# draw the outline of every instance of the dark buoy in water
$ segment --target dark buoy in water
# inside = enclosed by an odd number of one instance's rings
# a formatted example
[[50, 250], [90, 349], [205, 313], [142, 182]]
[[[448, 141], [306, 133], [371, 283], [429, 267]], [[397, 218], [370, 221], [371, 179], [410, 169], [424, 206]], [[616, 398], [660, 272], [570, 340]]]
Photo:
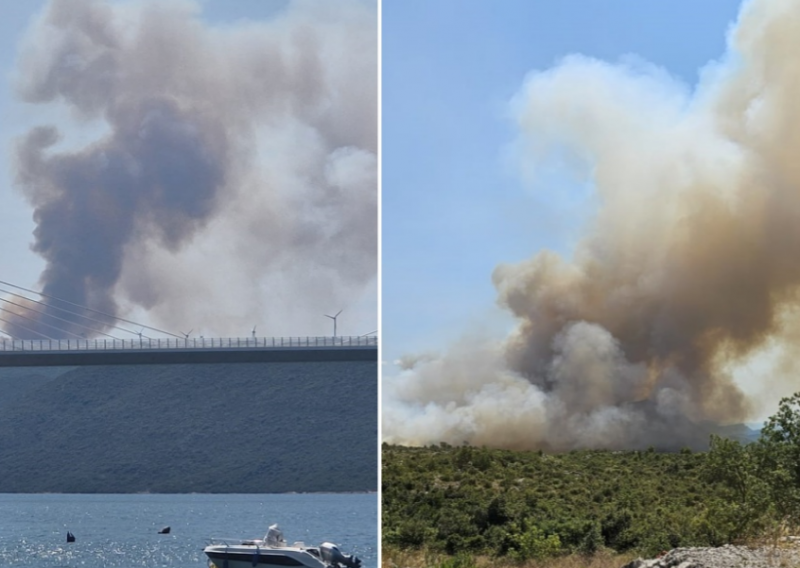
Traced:
[[169, 526], [167, 526], [158, 531], [158, 534], [170, 534], [171, 527]]
[[70, 543], [75, 542], [75, 537], [72, 533], [68, 531], [67, 534], [67, 543]]

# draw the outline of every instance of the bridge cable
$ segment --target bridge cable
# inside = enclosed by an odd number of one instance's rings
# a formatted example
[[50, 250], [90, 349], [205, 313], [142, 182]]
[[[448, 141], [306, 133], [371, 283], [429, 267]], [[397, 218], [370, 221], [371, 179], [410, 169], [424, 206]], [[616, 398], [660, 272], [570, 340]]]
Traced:
[[[96, 323], [134, 335], [139, 335], [136, 332], [111, 323], [84, 315], [55, 305], [44, 302], [7, 290], [0, 288], [0, 292], [8, 294], [34, 303], [78, 317], [85, 319], [91, 322]], [[79, 323], [62, 318], [43, 312], [37, 312], [63, 321], [84, 327], [98, 333], [102, 333]], [[25, 306], [19, 306], [28, 309], [33, 309]], [[108, 336], [117, 339], [112, 336]]]
[[[115, 340], [121, 340], [121, 339], [101, 331], [97, 330], [86, 325], [75, 322], [50, 314], [36, 310], [35, 309], [12, 301], [4, 298], [0, 298], [0, 301], [6, 302], [24, 309], [32, 311], [43, 316], [50, 317], [63, 322], [81, 327], [95, 333], [107, 336]], [[44, 323], [39, 320], [38, 320], [39, 323]], [[20, 313], [15, 315], [21, 315]], [[63, 331], [67, 330], [60, 330]]]
[[[8, 312], [12, 314], [16, 317], [20, 317], [34, 322], [39, 325], [42, 325], [58, 331], [59, 332], [68, 334], [78, 338], [79, 339], [87, 339], [80, 335], [37, 320], [21, 314], [12, 311], [7, 309], [0, 306], [0, 311]], [[42, 335], [48, 339], [56, 339], [43, 334], [38, 335]]]
[[[40, 336], [46, 339], [59, 341], [55, 339], [25, 326], [18, 323], [13, 323], [0, 317], [0, 322], [4, 322], [13, 326], [16, 326]], [[13, 342], [17, 340], [12, 337]]]
[[157, 328], [139, 323], [104, 312], [66, 300], [62, 299], [46, 294], [43, 292], [33, 290], [0, 280], [0, 284], [9, 286], [39, 295], [39, 296], [49, 298], [75, 306], [85, 310], [89, 311], [127, 323], [142, 327], [180, 339], [182, 339], [182, 336]]

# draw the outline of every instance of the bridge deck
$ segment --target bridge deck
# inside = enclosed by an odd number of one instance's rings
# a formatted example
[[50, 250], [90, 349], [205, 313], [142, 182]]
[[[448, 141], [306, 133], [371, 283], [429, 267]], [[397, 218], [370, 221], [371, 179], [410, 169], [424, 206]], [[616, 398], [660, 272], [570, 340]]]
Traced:
[[220, 363], [255, 362], [318, 361], [377, 361], [378, 342], [376, 336], [364, 337], [221, 338], [160, 339], [112, 340], [0, 340], [0, 367], [145, 364]]

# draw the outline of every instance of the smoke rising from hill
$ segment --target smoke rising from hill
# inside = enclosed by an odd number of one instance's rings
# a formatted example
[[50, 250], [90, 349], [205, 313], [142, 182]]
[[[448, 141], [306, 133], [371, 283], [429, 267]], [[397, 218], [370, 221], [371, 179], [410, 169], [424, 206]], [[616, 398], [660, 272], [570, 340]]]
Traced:
[[[270, 21], [212, 27], [201, 20], [199, 3], [188, 1], [111, 3], [98, 0], [51, 0], [28, 31], [19, 52], [15, 86], [21, 100], [70, 117], [71, 126], [37, 125], [17, 141], [15, 157], [17, 185], [33, 207], [36, 226], [32, 249], [47, 261], [39, 283], [45, 293], [112, 314], [136, 312], [169, 329], [213, 330], [221, 334], [249, 330], [255, 322], [273, 335], [311, 333], [310, 318], [343, 305], [369, 288], [377, 272], [377, 29], [375, 5], [357, 0], [329, 4], [298, 0]], [[75, 124], [100, 133], [89, 143], [74, 142]], [[11, 326], [15, 337], [32, 336], [20, 326]], [[50, 334], [27, 321], [19, 324]]]
[[[538, 168], [555, 158], [591, 182], [599, 206], [570, 259], [545, 250], [525, 262], [497, 266], [493, 275], [500, 305], [516, 317], [516, 330], [500, 345], [461, 347], [386, 382], [383, 432], [387, 441], [403, 443], [465, 442], [515, 448], [672, 447], [706, 444], [709, 423], [735, 423], [751, 418], [757, 406], [732, 382], [732, 369], [763, 348], [792, 350], [800, 287], [800, 73], [800, 6], [794, 1], [758, 0], [745, 4], [729, 37], [726, 58], [705, 68], [693, 93], [661, 70], [637, 60], [614, 65], [581, 56], [569, 56], [552, 69], [531, 75], [514, 102], [527, 169], [534, 177]], [[778, 366], [770, 388], [778, 388], [797, 367]]]

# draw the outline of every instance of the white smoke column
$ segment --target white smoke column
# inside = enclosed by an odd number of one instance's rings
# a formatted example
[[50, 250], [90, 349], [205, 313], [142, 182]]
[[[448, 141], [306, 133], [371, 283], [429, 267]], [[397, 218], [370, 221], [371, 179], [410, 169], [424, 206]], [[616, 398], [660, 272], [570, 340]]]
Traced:
[[[730, 37], [726, 59], [705, 69], [700, 83], [692, 93], [660, 69], [635, 61], [614, 65], [580, 56], [569, 56], [553, 69], [530, 76], [513, 104], [519, 121], [526, 173], [533, 176], [548, 160], [559, 159], [594, 186], [599, 207], [570, 259], [545, 250], [519, 265], [499, 265], [492, 276], [502, 305], [520, 322], [495, 359], [495, 370], [481, 373], [464, 397], [464, 378], [449, 371], [456, 352], [396, 380], [421, 384], [417, 391], [392, 386], [385, 431], [390, 441], [413, 443], [461, 440], [497, 446], [567, 448], [704, 445], [710, 424], [740, 422], [752, 415], [753, 406], [731, 380], [731, 369], [764, 348], [787, 344], [795, 336], [782, 316], [797, 309], [800, 277], [800, 119], [800, 6], [794, 1], [758, 0], [745, 4]], [[521, 406], [538, 396], [541, 402], [521, 424], [512, 393], [521, 380], [527, 385], [526, 396], [518, 396]], [[493, 402], [504, 406], [490, 418], [475, 413]], [[472, 416], [468, 424], [452, 417]], [[447, 402], [440, 392], [452, 392]], [[424, 418], [426, 431], [417, 426]]]
[[65, 108], [76, 123], [101, 132], [95, 141], [75, 147], [52, 124], [35, 127], [18, 142], [16, 156], [17, 184], [33, 207], [36, 227], [33, 249], [48, 262], [40, 283], [46, 293], [110, 313], [135, 313], [167, 328], [244, 335], [259, 321], [261, 333], [282, 335], [322, 333], [323, 314], [362, 297], [373, 298], [377, 264], [377, 19], [375, 2], [355, 0], [330, 2], [295, 1], [270, 21], [211, 27], [201, 20], [198, 2], [180, 0], [113, 3], [100, 0], [51, 0], [26, 35], [18, 58], [17, 89], [21, 100], [55, 112]]

